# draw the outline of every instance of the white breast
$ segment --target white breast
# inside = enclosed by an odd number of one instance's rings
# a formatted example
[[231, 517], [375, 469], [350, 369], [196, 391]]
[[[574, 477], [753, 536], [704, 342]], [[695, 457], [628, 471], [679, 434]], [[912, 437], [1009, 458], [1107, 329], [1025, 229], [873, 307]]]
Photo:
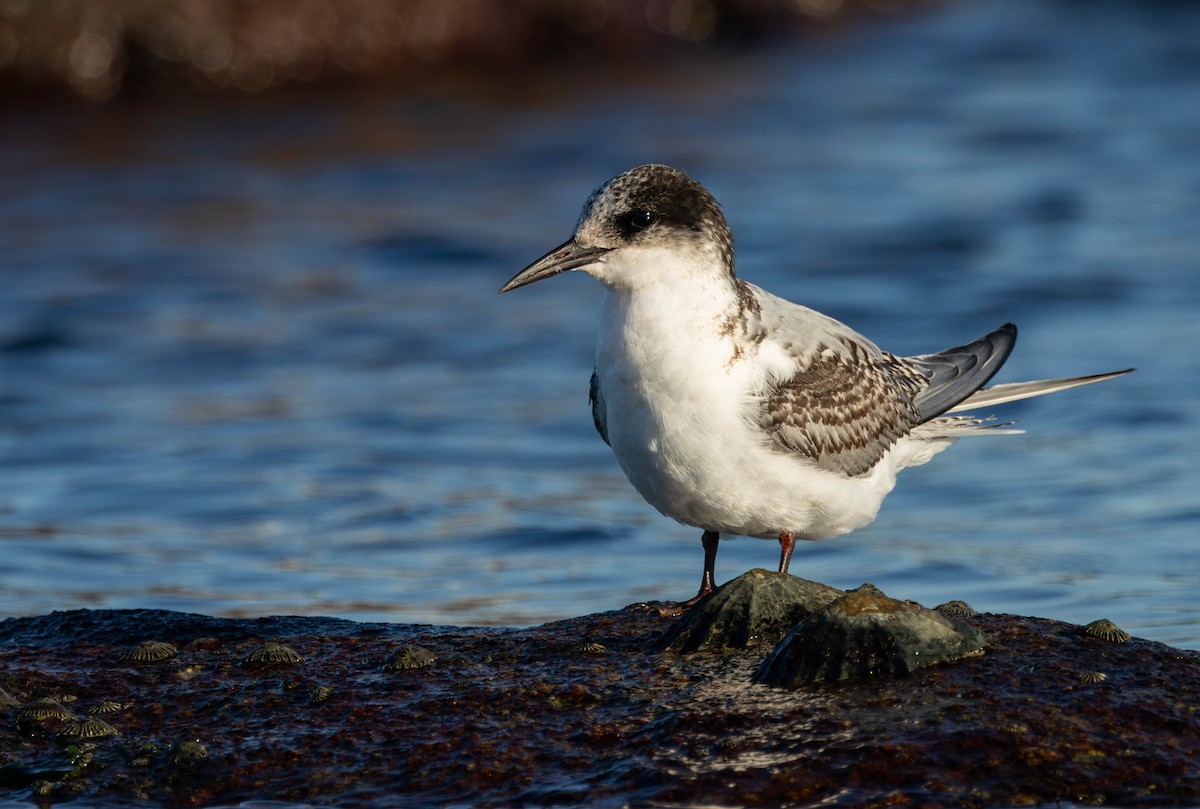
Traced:
[[796, 363], [770, 338], [737, 351], [728, 326], [730, 313], [736, 312], [736, 300], [720, 285], [694, 284], [682, 289], [677, 285], [641, 286], [635, 294], [610, 290], [603, 305], [597, 352], [597, 372], [606, 403], [608, 438], [620, 465], [637, 491], [660, 512], [685, 524], [723, 533], [771, 538], [790, 530], [799, 538], [816, 539], [844, 533], [872, 521], [896, 474], [890, 464], [881, 463], [870, 476], [850, 478], [823, 470], [799, 456], [778, 449], [756, 425], [756, 397], [767, 384], [789, 377]]

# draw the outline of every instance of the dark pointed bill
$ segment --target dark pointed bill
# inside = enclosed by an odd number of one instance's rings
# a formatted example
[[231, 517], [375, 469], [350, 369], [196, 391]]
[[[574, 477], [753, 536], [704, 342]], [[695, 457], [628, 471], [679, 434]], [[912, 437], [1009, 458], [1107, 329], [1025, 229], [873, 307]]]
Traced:
[[573, 239], [552, 250], [517, 274], [498, 290], [500, 294], [563, 272], [580, 268], [593, 263], [606, 253], [610, 252], [611, 248], [597, 247], [581, 247]]

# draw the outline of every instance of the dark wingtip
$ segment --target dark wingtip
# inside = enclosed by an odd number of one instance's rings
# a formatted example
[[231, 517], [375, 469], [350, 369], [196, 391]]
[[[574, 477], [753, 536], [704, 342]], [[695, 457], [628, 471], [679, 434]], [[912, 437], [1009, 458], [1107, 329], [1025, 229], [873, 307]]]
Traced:
[[968, 344], [923, 357], [911, 359], [925, 366], [931, 385], [915, 397], [920, 423], [927, 422], [959, 404], [989, 382], [1001, 368], [1014, 349], [1017, 335], [1017, 326], [1009, 321], [990, 333]]
[[1007, 322], [983, 339], [993, 341], [997, 346], [996, 352], [984, 362], [992, 367], [980, 383], [980, 387], [988, 382], [999, 370], [1013, 350], [1017, 339], [1018, 331], [1016, 324], [1011, 322]]

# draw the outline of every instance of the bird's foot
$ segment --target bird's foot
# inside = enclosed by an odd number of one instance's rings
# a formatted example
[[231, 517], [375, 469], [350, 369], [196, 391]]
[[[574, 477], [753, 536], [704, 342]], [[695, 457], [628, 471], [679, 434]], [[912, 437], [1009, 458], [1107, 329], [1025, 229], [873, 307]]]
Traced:
[[683, 602], [675, 602], [653, 601], [632, 604], [625, 608], [633, 612], [653, 614], [665, 618], [677, 617], [682, 614], [695, 603], [695, 599]]
[[661, 617], [677, 617], [685, 612], [712, 592], [712, 588], [706, 589], [702, 588], [693, 598], [683, 601], [676, 602], [666, 601], [654, 601], [632, 604], [626, 608], [635, 612], [653, 613]]

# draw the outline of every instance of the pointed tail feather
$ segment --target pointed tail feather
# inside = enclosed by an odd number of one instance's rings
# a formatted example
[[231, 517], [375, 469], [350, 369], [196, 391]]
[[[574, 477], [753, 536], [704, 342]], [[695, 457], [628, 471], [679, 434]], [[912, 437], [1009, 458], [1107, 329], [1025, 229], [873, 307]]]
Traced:
[[961, 437], [986, 434], [997, 435], [1024, 434], [1025, 430], [1016, 427], [1016, 422], [996, 422], [993, 417], [978, 418], [966, 416], [950, 416], [936, 419], [921, 425], [914, 429], [913, 434], [929, 439], [956, 439]]
[[1125, 370], [1082, 377], [1012, 383], [1007, 383], [981, 389], [946, 412], [953, 413], [976, 409], [1043, 395], [1112, 379], [1132, 372], [1134, 368]]

